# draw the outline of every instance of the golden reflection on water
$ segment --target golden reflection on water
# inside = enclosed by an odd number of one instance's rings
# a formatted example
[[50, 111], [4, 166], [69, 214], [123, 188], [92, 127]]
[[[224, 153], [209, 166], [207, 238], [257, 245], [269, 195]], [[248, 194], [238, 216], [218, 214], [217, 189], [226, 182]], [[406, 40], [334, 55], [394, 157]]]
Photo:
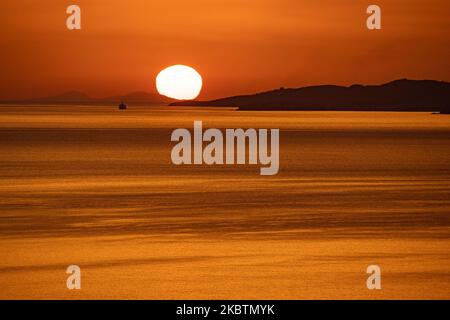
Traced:
[[[194, 299], [227, 298], [242, 299], [367, 298], [450, 298], [450, 292], [450, 161], [450, 117], [423, 113], [301, 112], [240, 112], [229, 109], [192, 109], [160, 107], [132, 108], [123, 114], [110, 107], [16, 107], [8, 106], [0, 109], [0, 238], [0, 298], [95, 298]], [[262, 177], [255, 166], [177, 167], [170, 163], [170, 131], [180, 127], [192, 128], [193, 120], [203, 120], [205, 127], [232, 128], [280, 128], [280, 173], [273, 177]], [[366, 289], [366, 266], [379, 263], [383, 271], [382, 290], [375, 292]], [[79, 264], [82, 270], [82, 291], [67, 291], [65, 268], [70, 264]]]

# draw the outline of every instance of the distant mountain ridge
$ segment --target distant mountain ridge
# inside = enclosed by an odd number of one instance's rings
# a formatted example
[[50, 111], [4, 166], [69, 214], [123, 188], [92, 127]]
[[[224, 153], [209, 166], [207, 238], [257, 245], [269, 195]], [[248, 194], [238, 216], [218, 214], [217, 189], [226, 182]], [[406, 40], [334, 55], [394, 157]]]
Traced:
[[121, 96], [114, 96], [101, 99], [102, 101], [109, 102], [123, 101], [127, 103], [134, 104], [147, 104], [151, 102], [154, 104], [168, 104], [176, 100], [157, 94], [159, 93], [150, 93], [141, 91], [137, 91]]
[[450, 109], [450, 83], [441, 81], [427, 80], [412, 80], [402, 79], [379, 85], [353, 85], [348, 87], [332, 85], [311, 86], [294, 89], [281, 88], [276, 90], [249, 95], [237, 96], [208, 101], [185, 101], [172, 103], [171, 106], [206, 106], [237, 107], [241, 110], [324, 110], [349, 111], [426, 111], [448, 113]]
[[72, 104], [89, 105], [118, 104], [123, 101], [128, 104], [137, 105], [150, 105], [163, 104], [167, 105], [175, 100], [160, 95], [156, 93], [151, 93], [140, 91], [133, 92], [125, 95], [113, 96], [102, 98], [93, 98], [82, 92], [78, 91], [69, 91], [64, 93], [52, 96], [22, 100], [4, 101], [0, 101], [4, 103], [21, 104], [50, 104], [63, 105]]

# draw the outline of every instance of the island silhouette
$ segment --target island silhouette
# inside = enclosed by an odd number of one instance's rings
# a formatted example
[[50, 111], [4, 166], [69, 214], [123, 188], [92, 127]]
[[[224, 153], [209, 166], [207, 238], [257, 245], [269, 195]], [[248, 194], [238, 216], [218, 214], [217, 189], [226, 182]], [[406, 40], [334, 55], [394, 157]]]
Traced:
[[202, 106], [237, 107], [241, 110], [286, 111], [412, 111], [422, 111], [450, 113], [450, 83], [441, 81], [429, 80], [415, 80], [402, 79], [379, 85], [364, 85], [356, 84], [349, 86], [325, 85], [296, 88], [285, 88], [249, 95], [236, 96], [207, 101], [184, 101], [171, 103], [170, 106]]

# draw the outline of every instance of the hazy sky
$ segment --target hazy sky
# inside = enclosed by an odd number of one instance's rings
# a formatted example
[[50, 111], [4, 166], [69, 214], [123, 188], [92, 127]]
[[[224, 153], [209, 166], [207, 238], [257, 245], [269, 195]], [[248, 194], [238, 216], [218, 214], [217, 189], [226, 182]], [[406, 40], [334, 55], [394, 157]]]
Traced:
[[[398, 78], [424, 78], [450, 81], [450, 0], [380, 0], [374, 1], [346, 0], [85, 0], [0, 0], [1, 55], [0, 99], [46, 96], [70, 90], [81, 90], [94, 97], [121, 94], [139, 90], [155, 92], [154, 79], [160, 69], [175, 64], [188, 64], [200, 72], [204, 80], [204, 88], [200, 99], [255, 92], [283, 86], [288, 87], [321, 84], [381, 83]], [[366, 9], [369, 4], [379, 4], [382, 10], [382, 31], [369, 31], [366, 27]], [[82, 11], [82, 31], [69, 31], [66, 27], [66, 7], [71, 4], [78, 4]]]

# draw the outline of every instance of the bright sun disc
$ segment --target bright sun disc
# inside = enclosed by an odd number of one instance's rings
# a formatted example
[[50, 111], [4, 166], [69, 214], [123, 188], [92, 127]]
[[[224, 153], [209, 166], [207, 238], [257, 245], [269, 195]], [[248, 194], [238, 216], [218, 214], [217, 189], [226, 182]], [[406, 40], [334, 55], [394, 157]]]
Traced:
[[156, 78], [156, 86], [159, 94], [172, 98], [180, 100], [194, 100], [199, 94], [202, 87], [202, 79], [199, 73], [194, 69], [190, 67], [182, 65], [173, 65], [161, 71]]

